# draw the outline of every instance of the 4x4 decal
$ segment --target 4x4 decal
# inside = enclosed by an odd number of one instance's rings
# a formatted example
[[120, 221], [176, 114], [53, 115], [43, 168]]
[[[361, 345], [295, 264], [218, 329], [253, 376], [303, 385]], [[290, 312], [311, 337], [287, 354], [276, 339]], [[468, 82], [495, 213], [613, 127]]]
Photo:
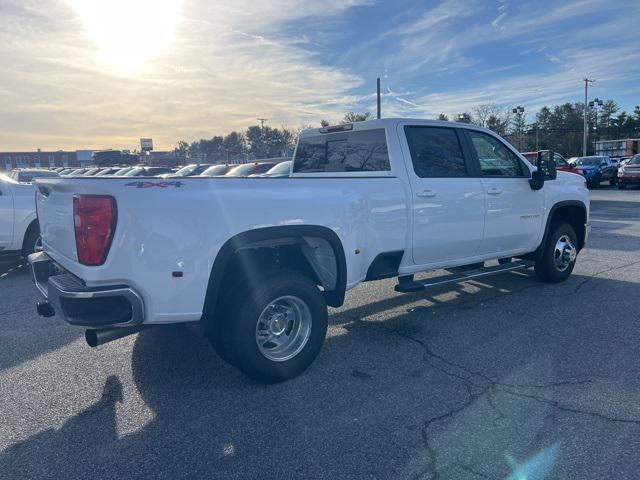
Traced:
[[163, 181], [159, 182], [147, 181], [135, 181], [137, 182], [132, 182], [125, 184], [125, 186], [132, 187], [140, 188], [144, 188], [144, 189], [157, 187], [160, 188], [166, 188], [171, 187], [178, 188], [185, 184], [180, 181]]

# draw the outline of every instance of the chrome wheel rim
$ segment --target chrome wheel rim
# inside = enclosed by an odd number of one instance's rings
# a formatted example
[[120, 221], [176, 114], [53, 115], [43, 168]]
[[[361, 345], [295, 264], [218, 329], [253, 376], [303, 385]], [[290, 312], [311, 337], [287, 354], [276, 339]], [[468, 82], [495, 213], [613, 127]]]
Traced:
[[305, 302], [296, 296], [283, 296], [272, 301], [263, 309], [256, 326], [256, 341], [260, 351], [267, 359], [277, 362], [283, 362], [291, 359], [302, 351], [310, 337], [312, 321], [312, 316], [309, 308]]
[[562, 235], [557, 242], [554, 251], [554, 264], [556, 269], [561, 272], [566, 271], [575, 260], [577, 255], [577, 251], [570, 238], [566, 235]]

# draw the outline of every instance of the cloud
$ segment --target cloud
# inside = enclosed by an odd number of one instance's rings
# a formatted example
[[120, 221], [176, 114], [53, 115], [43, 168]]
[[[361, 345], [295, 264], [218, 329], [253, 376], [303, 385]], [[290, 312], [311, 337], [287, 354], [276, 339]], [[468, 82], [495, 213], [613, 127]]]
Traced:
[[[405, 103], [395, 111], [400, 115], [435, 117], [442, 111], [451, 115], [470, 110], [475, 105], [485, 103], [494, 103], [506, 106], [521, 104], [531, 113], [546, 104], [576, 100], [580, 98], [583, 72], [587, 72], [602, 83], [620, 82], [620, 77], [637, 77], [640, 72], [640, 53], [632, 46], [623, 45], [594, 51], [575, 48], [563, 50], [562, 55], [566, 60], [562, 62], [563, 67], [554, 73], [536, 72], [501, 78], [475, 87], [443, 93], [434, 93], [418, 96], [410, 101], [417, 106], [409, 106]], [[616, 89], [622, 93], [626, 89], [618, 83]]]
[[[0, 23], [9, 26], [0, 33], [0, 74], [3, 79], [0, 100], [3, 106], [0, 116], [0, 143], [6, 148], [80, 148], [133, 147], [139, 137], [152, 136], [161, 148], [171, 148], [180, 138], [193, 139], [245, 128], [259, 117], [269, 117], [274, 125], [316, 123], [319, 118], [340, 116], [349, 103], [351, 93], [362, 84], [362, 79], [348, 70], [326, 65], [301, 42], [280, 33], [287, 22], [329, 22], [349, 9], [370, 5], [370, 0], [330, 0], [310, 6], [301, 0], [264, 2], [244, 0], [233, 2], [199, 0], [182, 3], [179, 20], [168, 46], [130, 70], [104, 59], [95, 36], [68, 3], [54, 0], [5, 0], [0, 11]], [[127, 35], [116, 22], [112, 26], [112, 35]], [[120, 8], [142, 0], [116, 1]]]
[[[84, 13], [81, 19], [78, 0], [1, 0], [0, 5], [0, 79], [0, 143], [6, 148], [133, 147], [139, 137], [153, 136], [160, 148], [172, 148], [177, 140], [208, 137], [255, 124], [258, 117], [269, 117], [272, 125], [316, 124], [319, 119], [337, 120], [348, 110], [375, 110], [374, 77], [383, 77], [385, 116], [435, 116], [441, 112], [457, 114], [479, 103], [522, 104], [530, 110], [545, 103], [580, 99], [580, 81], [586, 75], [597, 77], [599, 93], [632, 91], [640, 71], [636, 43], [609, 32], [634, 32], [640, 10], [636, 0], [570, 0], [561, 3], [549, 0], [519, 2], [476, 0], [408, 0], [401, 5], [370, 0], [326, 0], [318, 3], [299, 0], [235, 0], [156, 0], [152, 2], [179, 2], [178, 14], [161, 17], [171, 28], [154, 29], [155, 21], [147, 25], [145, 49], [135, 48], [137, 16], [104, 24], [113, 26], [114, 45], [133, 59], [133, 66], [104, 55], [106, 41], [94, 32]], [[99, 5], [117, 5], [126, 12], [129, 4], [143, 5], [152, 0], [110, 0]], [[98, 0], [85, 0], [84, 7]]]
[[[522, 104], [532, 109], [548, 103], [579, 100], [580, 80], [587, 74], [600, 79], [599, 88], [607, 84], [610, 91], [622, 93], [627, 79], [637, 78], [640, 73], [638, 47], [632, 42], [622, 42], [601, 33], [615, 31], [633, 31], [640, 9], [637, 3], [625, 0], [614, 2], [603, 0], [575, 0], [559, 4], [552, 2], [520, 2], [512, 5], [505, 1], [498, 4], [498, 16], [486, 3], [470, 5], [453, 0], [445, 0], [423, 15], [391, 27], [389, 32], [398, 36], [397, 49], [381, 62], [390, 72], [384, 80], [400, 85], [413, 85], [414, 65], [418, 65], [424, 80], [420, 90], [433, 92], [405, 96], [401, 99], [387, 98], [384, 108], [401, 116], [434, 116], [441, 112], [456, 114], [470, 109], [479, 103]], [[526, 66], [512, 61], [510, 48], [519, 48], [526, 45], [521, 54], [527, 56]], [[411, 65], [404, 68], [391, 68], [391, 65]], [[539, 62], [536, 57], [543, 58], [552, 65]], [[388, 33], [382, 36], [387, 43], [390, 39]], [[425, 31], [419, 27], [424, 24], [429, 25]], [[597, 18], [596, 26], [589, 26]], [[478, 68], [487, 63], [492, 66]]]

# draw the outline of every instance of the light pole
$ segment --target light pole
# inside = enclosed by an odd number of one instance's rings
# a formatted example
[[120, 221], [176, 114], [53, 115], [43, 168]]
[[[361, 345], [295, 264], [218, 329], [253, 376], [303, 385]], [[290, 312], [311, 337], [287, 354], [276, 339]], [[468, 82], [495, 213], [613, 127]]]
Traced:
[[517, 126], [518, 144], [518, 150], [521, 151], [522, 149], [522, 117], [525, 111], [524, 107], [520, 106], [517, 106], [511, 111], [517, 116], [518, 120]]
[[602, 107], [604, 103], [603, 100], [596, 98], [589, 102], [589, 107], [594, 109], [595, 113], [594, 134], [594, 155], [597, 155], [596, 149], [597, 151], [598, 129], [598, 107]]
[[381, 119], [381, 82], [380, 78], [377, 78], [377, 119]]
[[264, 118], [258, 118], [257, 120], [261, 122], [261, 140], [263, 145], [262, 145], [265, 155], [267, 154], [266, 150], [265, 141], [265, 136], [264, 123], [270, 119]]
[[584, 78], [585, 86], [584, 109], [583, 144], [583, 156], [587, 156], [588, 125], [588, 118], [587, 120], [588, 112], [588, 84], [597, 82], [594, 79]]

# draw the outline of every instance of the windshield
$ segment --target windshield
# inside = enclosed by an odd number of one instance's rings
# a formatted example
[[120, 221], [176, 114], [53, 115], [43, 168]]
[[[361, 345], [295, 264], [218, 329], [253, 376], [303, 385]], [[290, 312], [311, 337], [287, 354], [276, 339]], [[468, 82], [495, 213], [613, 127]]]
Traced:
[[13, 184], [18, 183], [12, 178], [11, 178], [5, 174], [4, 173], [0, 173], [0, 181], [8, 182]]
[[136, 176], [140, 174], [140, 173], [144, 171], [144, 168], [140, 168], [134, 168], [124, 174], [124, 176]]
[[217, 165], [208, 168], [203, 172], [199, 175], [204, 176], [214, 176], [223, 175], [228, 171], [230, 167], [226, 165]]
[[263, 174], [270, 170], [270, 169], [274, 167], [274, 163], [262, 163], [260, 164], [255, 166], [254, 170], [253, 170], [252, 174]]
[[25, 171], [19, 173], [18, 178], [20, 182], [31, 182], [35, 178], [42, 178], [59, 177], [59, 174], [57, 172], [49, 171]]
[[275, 166], [266, 172], [267, 175], [281, 175], [288, 174], [290, 173], [292, 161], [285, 161]]
[[587, 166], [598, 166], [603, 162], [603, 158], [601, 157], [581, 157], [583, 158], [578, 158], [576, 162], [578, 165]]
[[226, 176], [237, 177], [246, 176], [252, 173], [257, 166], [254, 164], [244, 164], [236, 167], [231, 170]]
[[188, 176], [192, 174], [196, 169], [198, 165], [188, 165], [178, 170], [175, 174], [177, 176]]

